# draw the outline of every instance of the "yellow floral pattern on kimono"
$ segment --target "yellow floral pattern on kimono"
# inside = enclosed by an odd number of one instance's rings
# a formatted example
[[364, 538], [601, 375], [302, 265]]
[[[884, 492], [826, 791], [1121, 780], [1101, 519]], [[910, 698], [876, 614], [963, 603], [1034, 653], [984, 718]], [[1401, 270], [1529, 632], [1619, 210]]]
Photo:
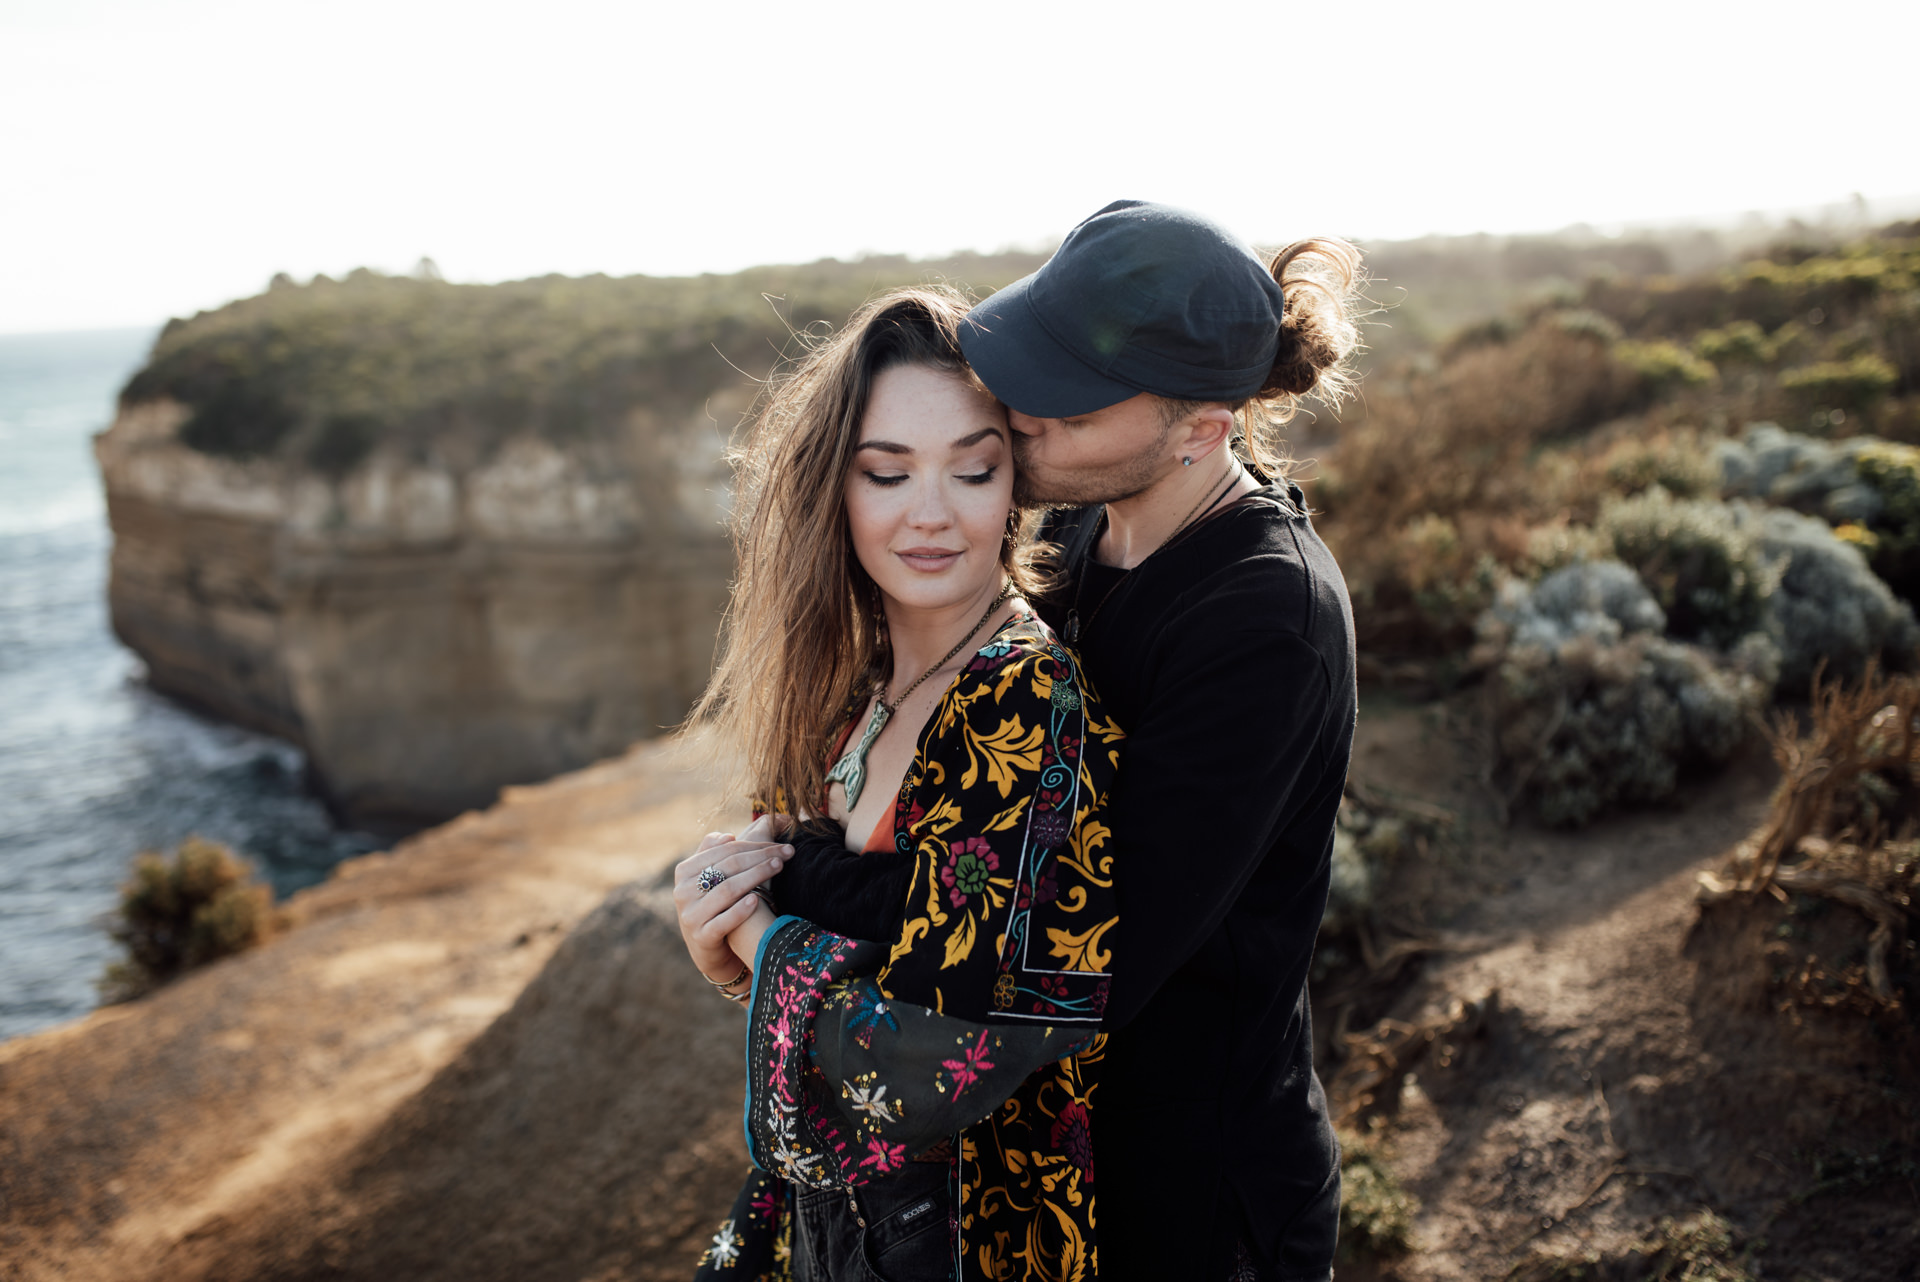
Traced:
[[1123, 738], [1087, 687], [1075, 657], [1038, 620], [1020, 619], [979, 649], [947, 692], [922, 737], [894, 808], [894, 840], [916, 862], [901, 928], [889, 945], [848, 939], [797, 918], [782, 918], [764, 937], [750, 1012], [746, 1125], [756, 1173], [702, 1264], [701, 1277], [782, 1278], [789, 1273], [791, 1186], [853, 1187], [899, 1170], [902, 1162], [947, 1143], [957, 1184], [954, 1254], [962, 1278], [1074, 1280], [1095, 1276], [1097, 1251], [1092, 1142], [1116, 908], [1106, 808]]

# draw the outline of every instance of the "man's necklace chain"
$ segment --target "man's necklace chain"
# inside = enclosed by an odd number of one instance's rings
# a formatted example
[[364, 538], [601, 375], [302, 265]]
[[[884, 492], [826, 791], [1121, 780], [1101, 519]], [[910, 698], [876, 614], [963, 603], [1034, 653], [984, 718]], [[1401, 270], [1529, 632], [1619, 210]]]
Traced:
[[[1213, 494], [1212, 500], [1202, 512], [1200, 504], [1207, 500], [1207, 494], [1203, 493], [1179, 524], [1136, 565], [1123, 570], [1097, 601], [1092, 611], [1083, 621], [1080, 615], [1080, 607], [1086, 580], [1086, 572], [1098, 537], [1088, 541], [1076, 577], [1074, 598], [1065, 626], [1067, 644], [1076, 645], [1098, 617], [1104, 606], [1122, 584], [1128, 582], [1132, 573], [1168, 547], [1173, 546], [1195, 520], [1210, 515], [1238, 482], [1243, 473], [1237, 460], [1225, 486]], [[1105, 507], [1095, 520], [1104, 519]]]

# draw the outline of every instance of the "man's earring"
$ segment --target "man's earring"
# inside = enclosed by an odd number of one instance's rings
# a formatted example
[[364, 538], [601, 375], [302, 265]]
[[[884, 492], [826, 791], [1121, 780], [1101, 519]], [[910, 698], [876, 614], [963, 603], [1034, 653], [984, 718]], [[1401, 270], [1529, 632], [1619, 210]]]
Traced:
[[1184, 466], [1191, 467], [1193, 460], [1189, 457], [1183, 457], [1182, 462]]

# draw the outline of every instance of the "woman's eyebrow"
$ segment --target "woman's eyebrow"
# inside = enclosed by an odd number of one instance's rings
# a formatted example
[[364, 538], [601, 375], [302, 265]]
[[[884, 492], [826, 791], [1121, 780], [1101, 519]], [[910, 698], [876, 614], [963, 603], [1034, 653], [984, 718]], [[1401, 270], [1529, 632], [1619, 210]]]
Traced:
[[[856, 451], [872, 450], [895, 455], [911, 455], [917, 452], [909, 445], [883, 440], [861, 441], [856, 447]], [[1001, 437], [1004, 431], [996, 425], [982, 428], [950, 443], [949, 448], [953, 450], [965, 449], [990, 437]]]

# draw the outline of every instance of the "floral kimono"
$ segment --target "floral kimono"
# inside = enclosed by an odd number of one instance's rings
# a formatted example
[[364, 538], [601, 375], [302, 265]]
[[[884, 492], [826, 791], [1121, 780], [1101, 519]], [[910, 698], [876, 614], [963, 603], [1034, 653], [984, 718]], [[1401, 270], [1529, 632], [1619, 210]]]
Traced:
[[854, 1189], [931, 1156], [948, 1160], [958, 1221], [948, 1226], [956, 1276], [968, 1279], [1085, 1279], [1095, 1275], [1097, 1258], [1092, 1132], [1116, 911], [1106, 809], [1122, 735], [1101, 712], [1073, 657], [1037, 619], [1016, 618], [978, 650], [937, 707], [903, 782], [892, 821], [896, 847], [916, 860], [901, 928], [891, 941], [859, 941], [788, 915], [762, 937], [749, 1012], [745, 1128], [755, 1171], [701, 1261], [700, 1279], [790, 1279], [795, 1187]]

